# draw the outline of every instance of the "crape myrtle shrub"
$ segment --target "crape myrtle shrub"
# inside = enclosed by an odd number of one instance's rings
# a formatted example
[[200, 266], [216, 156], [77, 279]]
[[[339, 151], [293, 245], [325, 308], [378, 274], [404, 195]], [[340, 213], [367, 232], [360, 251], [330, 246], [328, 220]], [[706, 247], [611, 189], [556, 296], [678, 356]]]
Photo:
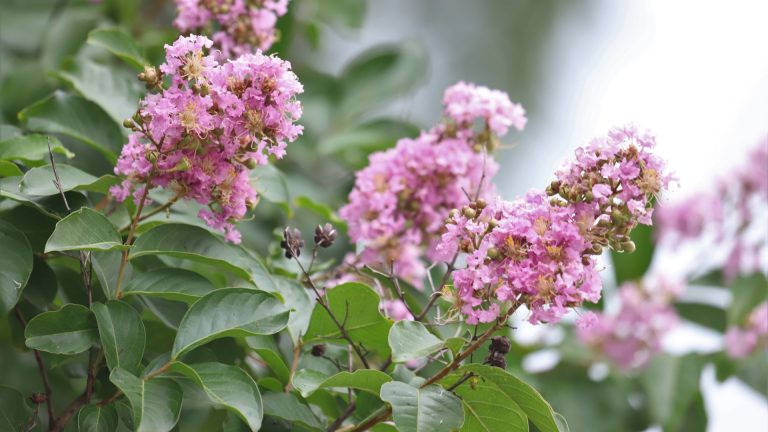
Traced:
[[[412, 90], [426, 73], [426, 54], [412, 43], [378, 47], [352, 60], [337, 77], [317, 72], [297, 54], [318, 44], [326, 27], [359, 27], [365, 10], [362, 1], [180, 0], [165, 6], [160, 2], [2, 2], [2, 122], [0, 126], [0, 359], [0, 429], [12, 431], [323, 430], [428, 431], [573, 430], [704, 430], [707, 418], [698, 382], [706, 366], [721, 380], [734, 376], [764, 393], [767, 328], [765, 216], [768, 212], [767, 141], [760, 143], [745, 165], [680, 204], [659, 200], [675, 180], [654, 148], [656, 137], [633, 125], [616, 127], [578, 148], [550, 178], [521, 197], [500, 197], [494, 185], [498, 154], [512, 138], [525, 146], [526, 111], [503, 91], [461, 81], [445, 89], [440, 119], [423, 128], [384, 113], [389, 103]], [[722, 335], [724, 348], [677, 356], [665, 353], [662, 339], [677, 327], [693, 323]], [[657, 263], [685, 248], [703, 253], [673, 277], [660, 271]], [[521, 366], [542, 350], [557, 353], [557, 365], [534, 372]], [[557, 336], [519, 342], [516, 329], [531, 324]], [[728, 301], [715, 303], [696, 293], [705, 288], [725, 291]]]

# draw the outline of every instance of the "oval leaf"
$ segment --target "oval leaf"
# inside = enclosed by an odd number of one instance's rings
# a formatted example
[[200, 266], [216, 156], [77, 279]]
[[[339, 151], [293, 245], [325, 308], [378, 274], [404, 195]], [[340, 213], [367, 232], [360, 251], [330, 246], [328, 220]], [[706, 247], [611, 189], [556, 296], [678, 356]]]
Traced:
[[382, 385], [393, 380], [390, 376], [381, 371], [369, 369], [362, 369], [351, 372], [343, 371], [329, 377], [322, 373], [316, 371], [305, 369], [297, 371], [293, 379], [293, 386], [306, 398], [319, 388], [339, 387], [352, 388], [368, 392], [378, 396]]
[[33, 166], [42, 162], [49, 160], [49, 155], [48, 144], [50, 139], [51, 151], [64, 155], [69, 159], [75, 155], [65, 148], [57, 138], [36, 134], [31, 135], [17, 136], [0, 141], [0, 159], [7, 160], [15, 160], [23, 162], [24, 164]]
[[123, 295], [141, 295], [187, 302], [193, 302], [212, 291], [215, 287], [209, 280], [197, 273], [188, 270], [176, 268], [161, 268], [143, 273], [135, 273], [123, 291]]
[[234, 412], [247, 423], [251, 430], [259, 430], [263, 416], [262, 399], [256, 382], [244, 371], [238, 367], [219, 363], [202, 363], [190, 365], [179, 362], [172, 364], [171, 370], [183, 374], [204, 390], [212, 401], [225, 407]]
[[0, 314], [4, 314], [11, 310], [19, 300], [32, 272], [33, 266], [33, 253], [31, 245], [23, 233], [6, 222], [0, 220], [0, 242], [3, 246], [4, 252], [0, 254]]
[[315, 429], [323, 429], [323, 426], [308, 406], [300, 401], [296, 395], [292, 393], [282, 393], [268, 392], [262, 395], [264, 413], [265, 415], [284, 419], [290, 422], [298, 422]]
[[274, 334], [286, 327], [289, 312], [279, 300], [270, 294], [260, 291], [242, 288], [228, 288], [217, 290], [201, 298], [193, 304], [184, 316], [179, 326], [172, 353], [172, 358], [177, 358], [182, 354], [213, 339], [225, 337]]
[[108, 250], [126, 248], [122, 243], [122, 239], [116, 228], [112, 224], [104, 215], [87, 207], [83, 207], [58, 222], [54, 231], [45, 246], [45, 253], [56, 251], [81, 250]]
[[113, 405], [100, 406], [96, 405], [87, 405], [80, 410], [77, 418], [78, 432], [113, 432], [117, 430], [118, 424], [118, 413]]
[[402, 320], [395, 323], [392, 327], [389, 333], [388, 339], [392, 352], [392, 360], [395, 362], [403, 362], [422, 358], [431, 354], [443, 347], [444, 341], [431, 334], [424, 325], [419, 322]]
[[98, 341], [98, 332], [95, 320], [86, 306], [75, 304], [67, 304], [59, 310], [41, 313], [30, 320], [25, 330], [26, 345], [30, 348], [51, 353], [71, 355], [85, 351]]
[[[464, 408], [464, 423], [460, 431], [467, 432], [492, 432], [502, 430], [511, 432], [515, 431], [528, 432], [528, 419], [518, 404], [490, 380], [482, 378], [477, 378], [472, 385], [465, 383], [458, 386], [453, 392], [460, 397]], [[446, 377], [442, 384], [449, 387], [464, 376], [464, 372], [459, 372]]]
[[389, 403], [392, 407], [393, 417], [397, 429], [401, 432], [439, 432], [457, 430], [462, 426], [464, 419], [461, 400], [452, 393], [437, 385], [431, 385], [424, 388], [417, 388], [401, 382], [389, 382], [382, 386], [380, 395], [382, 400]]
[[[18, 391], [11, 388], [0, 386], [0, 430], [9, 431], [27, 431], [31, 420], [35, 425], [38, 421], [38, 416], [27, 403], [27, 398]], [[40, 429], [31, 429], [35, 431]]]
[[106, 49], [138, 70], [142, 70], [145, 65], [149, 64], [142, 54], [140, 49], [132, 37], [118, 28], [104, 28], [91, 31], [88, 36], [87, 43]]
[[[359, 283], [346, 283], [330, 289], [327, 293], [327, 298], [331, 309], [340, 321], [346, 321], [345, 327], [353, 341], [364, 344], [367, 349], [377, 351], [384, 357], [388, 356], [390, 351], [387, 339], [392, 323], [381, 315], [379, 308], [379, 296], [369, 287]], [[305, 341], [335, 339], [341, 339], [341, 333], [324, 308], [317, 304], [312, 313]]]
[[171, 430], [178, 421], [181, 407], [183, 393], [179, 385], [171, 379], [161, 377], [146, 381], [139, 378], [120, 368], [115, 368], [110, 375], [110, 381], [123, 392], [129, 401], [133, 412], [133, 426], [137, 432], [163, 432]]
[[100, 339], [108, 367], [112, 369], [119, 367], [131, 372], [136, 372], [143, 357], [146, 340], [146, 334], [144, 325], [139, 314], [133, 307], [122, 301], [110, 300], [106, 304], [94, 303], [92, 309], [97, 321]]

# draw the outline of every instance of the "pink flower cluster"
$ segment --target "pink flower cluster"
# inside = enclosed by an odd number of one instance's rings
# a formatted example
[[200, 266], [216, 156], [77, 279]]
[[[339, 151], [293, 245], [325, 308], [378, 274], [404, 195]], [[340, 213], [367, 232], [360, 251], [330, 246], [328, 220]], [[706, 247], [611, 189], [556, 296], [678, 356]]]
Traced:
[[[148, 94], [141, 102], [137, 114], [127, 123], [134, 131], [125, 145], [115, 168], [115, 174], [127, 176], [123, 183], [109, 190], [118, 201], [124, 201], [133, 190], [135, 198], [141, 195], [145, 186], [170, 188], [181, 198], [193, 200], [209, 207], [198, 214], [209, 226], [225, 232], [227, 240], [238, 243], [241, 236], [232, 223], [244, 216], [248, 208], [256, 204], [256, 193], [249, 181], [249, 167], [267, 164], [270, 156], [282, 159], [288, 142], [295, 140], [303, 129], [294, 123], [301, 116], [301, 104], [294, 98], [304, 90], [286, 61], [259, 53], [245, 55], [220, 65], [204, 51], [213, 44], [204, 36], [181, 37], [171, 46], [166, 45], [166, 61], [158, 70], [149, 66], [140, 77], [158, 92]], [[171, 85], [163, 89], [162, 74], [170, 77]]]
[[410, 311], [403, 301], [396, 299], [383, 299], [381, 302], [380, 307], [385, 315], [394, 321], [408, 320], [410, 321], [414, 320], [414, 318]]
[[759, 347], [768, 345], [768, 302], [763, 302], [752, 311], [744, 328], [736, 327], [729, 328], [725, 335], [725, 342], [728, 355], [733, 358], [744, 358], [756, 351]]
[[586, 312], [577, 322], [577, 336], [579, 340], [613, 361], [621, 368], [626, 369], [643, 367], [657, 353], [661, 350], [661, 341], [664, 335], [678, 324], [679, 319], [672, 303], [681, 294], [684, 287], [682, 284], [661, 280], [651, 283], [626, 283], [619, 288], [618, 305], [612, 312]]
[[[524, 110], [519, 105], [513, 104], [505, 93], [469, 84], [459, 83], [445, 91], [445, 113], [448, 121], [422, 133], [416, 139], [402, 138], [393, 149], [372, 154], [369, 159], [370, 165], [357, 173], [355, 185], [349, 196], [349, 203], [340, 210], [340, 215], [348, 222], [350, 238], [365, 247], [359, 258], [359, 263], [389, 269], [393, 263], [396, 275], [419, 287], [425, 271], [421, 258], [425, 250], [432, 251], [449, 211], [469, 202], [468, 195], [491, 198], [494, 189], [490, 181], [498, 168], [496, 162], [485, 153], [499, 134], [506, 133], [510, 126], [521, 129], [525, 124]], [[478, 133], [472, 129], [476, 121], [484, 126]]]
[[260, 50], [266, 51], [277, 41], [278, 34], [275, 28], [278, 17], [285, 15], [287, 11], [288, 0], [176, 0], [178, 15], [173, 24], [182, 32], [205, 33], [210, 34], [220, 52], [217, 58], [223, 60]]
[[571, 308], [587, 301], [595, 302], [600, 299], [601, 282], [592, 256], [584, 253], [591, 248], [576, 220], [574, 210], [567, 206], [551, 205], [545, 194], [530, 192], [524, 199], [510, 202], [499, 199], [487, 205], [481, 202], [475, 209], [468, 206], [452, 214], [437, 250], [443, 260], [447, 260], [458, 250], [465, 251], [467, 266], [452, 273], [457, 306], [469, 324], [494, 321], [500, 313], [499, 301], [524, 304], [531, 310], [530, 322], [556, 322]]
[[745, 163], [721, 179], [709, 190], [695, 194], [677, 203], [660, 207], [658, 211], [658, 220], [660, 224], [659, 239], [661, 243], [676, 248], [682, 245], [693, 245], [701, 250], [725, 250], [725, 260], [714, 264], [722, 266], [725, 279], [731, 280], [740, 274], [746, 274], [756, 271], [768, 272], [768, 226], [764, 223], [768, 215], [768, 136], [751, 150]]
[[655, 141], [651, 135], [631, 127], [612, 129], [608, 136], [594, 140], [587, 147], [576, 149], [576, 160], [557, 173], [558, 180], [549, 185], [548, 195], [532, 192], [523, 199], [511, 202], [497, 201], [488, 206], [478, 201], [453, 212], [437, 249], [438, 258], [447, 261], [459, 250], [467, 254], [467, 266], [453, 273], [455, 305], [459, 312], [466, 315], [468, 324], [494, 321], [501, 311], [500, 303], [526, 305], [531, 312], [530, 322], [556, 322], [571, 308], [585, 301], [595, 302], [600, 298], [601, 284], [593, 256], [601, 254], [604, 247], [627, 252], [635, 250], [629, 234], [638, 223], [650, 223], [652, 198], [666, 187], [671, 177], [665, 174], [662, 161], [650, 151]]

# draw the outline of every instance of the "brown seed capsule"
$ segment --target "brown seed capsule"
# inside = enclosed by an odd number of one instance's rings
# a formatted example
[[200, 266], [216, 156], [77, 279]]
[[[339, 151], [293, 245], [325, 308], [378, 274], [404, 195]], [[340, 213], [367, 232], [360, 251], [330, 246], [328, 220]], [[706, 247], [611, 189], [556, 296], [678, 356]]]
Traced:
[[485, 363], [491, 366], [496, 367], [503, 369], [506, 369], [506, 360], [505, 355], [499, 352], [494, 351], [489, 353], [488, 357], [485, 359]]
[[318, 225], [315, 230], [314, 240], [317, 245], [321, 247], [326, 248], [332, 246], [337, 236], [337, 232], [335, 228], [329, 222], [324, 225]]
[[286, 258], [299, 257], [301, 250], [304, 246], [304, 242], [301, 236], [301, 231], [297, 228], [285, 227], [283, 234], [283, 241], [281, 241], [280, 246], [284, 249]]
[[491, 343], [489, 349], [492, 351], [500, 353], [505, 354], [509, 352], [511, 348], [511, 344], [510, 339], [505, 336], [496, 336], [491, 339]]
[[317, 344], [312, 346], [311, 351], [312, 356], [319, 357], [323, 357], [321, 356], [325, 355], [326, 349], [326, 345], [324, 344]]

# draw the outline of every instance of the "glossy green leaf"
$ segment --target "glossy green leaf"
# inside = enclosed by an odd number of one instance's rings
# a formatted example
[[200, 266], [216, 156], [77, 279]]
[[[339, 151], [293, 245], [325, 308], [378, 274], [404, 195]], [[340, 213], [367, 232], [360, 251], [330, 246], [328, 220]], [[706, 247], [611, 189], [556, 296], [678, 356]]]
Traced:
[[261, 197], [273, 203], [281, 204], [286, 211], [290, 211], [290, 197], [284, 173], [271, 164], [258, 166], [251, 170], [250, 177], [252, 185]]
[[543, 432], [557, 432], [558, 430], [555, 413], [550, 405], [535, 388], [502, 369], [486, 365], [476, 364], [468, 364], [458, 369], [460, 373], [471, 372], [497, 387], [514, 401], [537, 428]]
[[259, 336], [248, 336], [245, 340], [249, 348], [256, 352], [269, 367], [281, 383], [281, 388], [287, 384], [289, 379], [290, 371], [280, 354], [280, 351], [274, 335], [261, 335]]
[[[461, 400], [464, 412], [464, 423], [460, 431], [467, 432], [492, 432], [502, 430], [512, 432], [528, 432], [528, 419], [518, 404], [496, 384], [487, 379], [479, 378], [472, 378], [472, 383], [466, 382], [456, 387], [453, 391]], [[450, 375], [443, 380], [442, 384], [447, 387], [452, 385], [464, 376], [464, 372], [458, 372]]]
[[72, 355], [85, 351], [98, 341], [98, 332], [95, 319], [86, 307], [76, 304], [66, 304], [60, 310], [41, 313], [30, 320], [25, 330], [26, 345], [30, 348], [56, 354]]
[[138, 70], [142, 70], [144, 66], [150, 64], [144, 57], [140, 49], [133, 38], [123, 31], [117, 28], [103, 28], [94, 30], [89, 33], [87, 43], [104, 48], [134, 67]]
[[141, 235], [136, 241], [131, 249], [130, 259], [136, 258], [147, 255], [166, 255], [200, 262], [216, 266], [225, 269], [246, 280], [253, 280], [253, 274], [251, 270], [252, 261], [245, 252], [238, 248], [228, 244], [205, 229], [190, 225], [170, 223], [155, 227]]
[[130, 305], [122, 301], [110, 300], [106, 304], [95, 303], [91, 306], [98, 325], [100, 341], [109, 369], [121, 368], [131, 372], [137, 372], [144, 354], [146, 339], [146, 333], [144, 325], [138, 312]]
[[33, 270], [26, 287], [23, 292], [23, 298], [38, 309], [43, 311], [48, 309], [48, 307], [54, 300], [57, 294], [58, 286], [56, 275], [46, 261], [42, 257], [35, 256], [33, 263]]
[[[387, 339], [392, 323], [379, 312], [379, 302], [380, 298], [371, 288], [359, 283], [346, 283], [330, 289], [327, 293], [327, 298], [331, 309], [340, 322], [346, 321], [345, 327], [353, 341], [363, 344], [368, 350], [377, 351], [383, 357], [389, 356], [390, 351]], [[304, 338], [305, 342], [316, 340], [341, 339], [341, 333], [324, 308], [317, 304], [312, 313], [307, 333]]]
[[635, 281], [641, 279], [649, 268], [652, 262], [654, 250], [653, 231], [651, 227], [646, 225], [638, 225], [632, 232], [630, 236], [636, 247], [635, 251], [631, 253], [619, 253], [611, 250], [611, 259], [617, 284], [621, 284], [627, 281]]
[[263, 415], [262, 399], [257, 385], [251, 376], [238, 367], [220, 363], [201, 363], [188, 365], [177, 361], [171, 366], [171, 370], [182, 374], [189, 378], [197, 385], [202, 388], [213, 402], [235, 412], [239, 417], [247, 423], [251, 430], [258, 430], [261, 426]]
[[366, 391], [375, 395], [379, 394], [383, 384], [392, 381], [392, 378], [383, 372], [377, 370], [367, 369], [360, 369], [353, 372], [343, 371], [329, 377], [322, 373], [316, 371], [305, 369], [298, 370], [294, 376], [293, 383], [294, 387], [306, 398], [319, 388], [343, 387]]
[[133, 412], [133, 424], [136, 432], [164, 432], [169, 431], [178, 423], [182, 401], [182, 390], [178, 384], [171, 379], [161, 377], [157, 377], [147, 381], [143, 380], [120, 368], [116, 368], [111, 373], [109, 378], [111, 382], [123, 392], [129, 401]]
[[172, 353], [174, 359], [194, 348], [214, 339], [225, 337], [272, 334], [280, 331], [286, 326], [289, 312], [279, 300], [270, 294], [260, 291], [241, 288], [228, 288], [214, 291], [201, 298], [191, 306], [180, 323]]
[[177, 268], [160, 268], [151, 271], [134, 274], [123, 290], [123, 295], [140, 295], [187, 302], [193, 302], [212, 291], [215, 287], [209, 280], [197, 273], [188, 270]]
[[118, 415], [114, 406], [110, 404], [105, 406], [93, 405], [85, 405], [79, 412], [77, 418], [78, 432], [113, 432], [117, 430], [118, 426]]
[[95, 210], [85, 207], [72, 213], [57, 223], [54, 232], [48, 240], [45, 247], [45, 253], [56, 251], [83, 250], [108, 250], [125, 248], [120, 235], [117, 230], [105, 216]]
[[[119, 182], [119, 177], [108, 175], [98, 178], [70, 165], [60, 164], [56, 164], [56, 171], [61, 181], [61, 188], [64, 192], [73, 190], [106, 193], [109, 187]], [[33, 168], [28, 171], [19, 185], [19, 192], [31, 196], [48, 196], [59, 195], [59, 190], [52, 181], [55, 179], [52, 166], [46, 165]]]
[[[27, 404], [27, 398], [18, 391], [9, 387], [0, 386], [0, 430], [9, 431], [29, 431], [29, 425], [39, 423], [38, 415], [34, 415], [33, 409]], [[34, 431], [40, 430], [40, 427], [31, 429]]]
[[440, 432], [458, 430], [464, 422], [464, 418], [461, 400], [452, 393], [437, 385], [431, 385], [424, 388], [417, 388], [401, 382], [388, 382], [381, 387], [381, 399], [388, 403], [392, 406], [393, 418], [397, 429], [401, 432]]
[[138, 107], [138, 102], [146, 91], [134, 74], [128, 73], [121, 69], [110, 67], [86, 60], [71, 61], [65, 70], [57, 72], [56, 76], [65, 81], [75, 89], [83, 97], [97, 104], [119, 124], [128, 118], [132, 117]]
[[0, 141], [0, 159], [7, 160], [15, 160], [20, 161], [26, 165], [33, 166], [49, 161], [49, 153], [48, 144], [50, 140], [52, 152], [61, 154], [69, 158], [74, 157], [74, 154], [65, 148], [57, 138], [38, 134], [25, 135], [13, 137]]
[[19, 114], [19, 119], [30, 130], [64, 134], [80, 141], [92, 147], [104, 155], [110, 163], [114, 163], [124, 141], [123, 133], [119, 125], [97, 105], [79, 96], [56, 91], [51, 95], [23, 109]]
[[444, 346], [444, 341], [431, 334], [421, 322], [402, 320], [395, 323], [390, 330], [388, 338], [389, 344], [392, 351], [392, 360], [395, 362], [405, 362], [411, 360], [423, 358], [435, 352]]
[[0, 314], [4, 314], [11, 310], [19, 300], [32, 272], [33, 266], [33, 253], [31, 245], [23, 233], [5, 221], [0, 220], [0, 242], [5, 252], [0, 253]]
[[15, 163], [5, 160], [0, 160], [0, 177], [15, 177], [23, 175], [23, 173], [19, 167]]
[[267, 392], [262, 395], [264, 414], [268, 416], [276, 417], [284, 419], [290, 422], [297, 422], [315, 429], [322, 429], [323, 426], [308, 406], [300, 401], [293, 393], [285, 393]]

